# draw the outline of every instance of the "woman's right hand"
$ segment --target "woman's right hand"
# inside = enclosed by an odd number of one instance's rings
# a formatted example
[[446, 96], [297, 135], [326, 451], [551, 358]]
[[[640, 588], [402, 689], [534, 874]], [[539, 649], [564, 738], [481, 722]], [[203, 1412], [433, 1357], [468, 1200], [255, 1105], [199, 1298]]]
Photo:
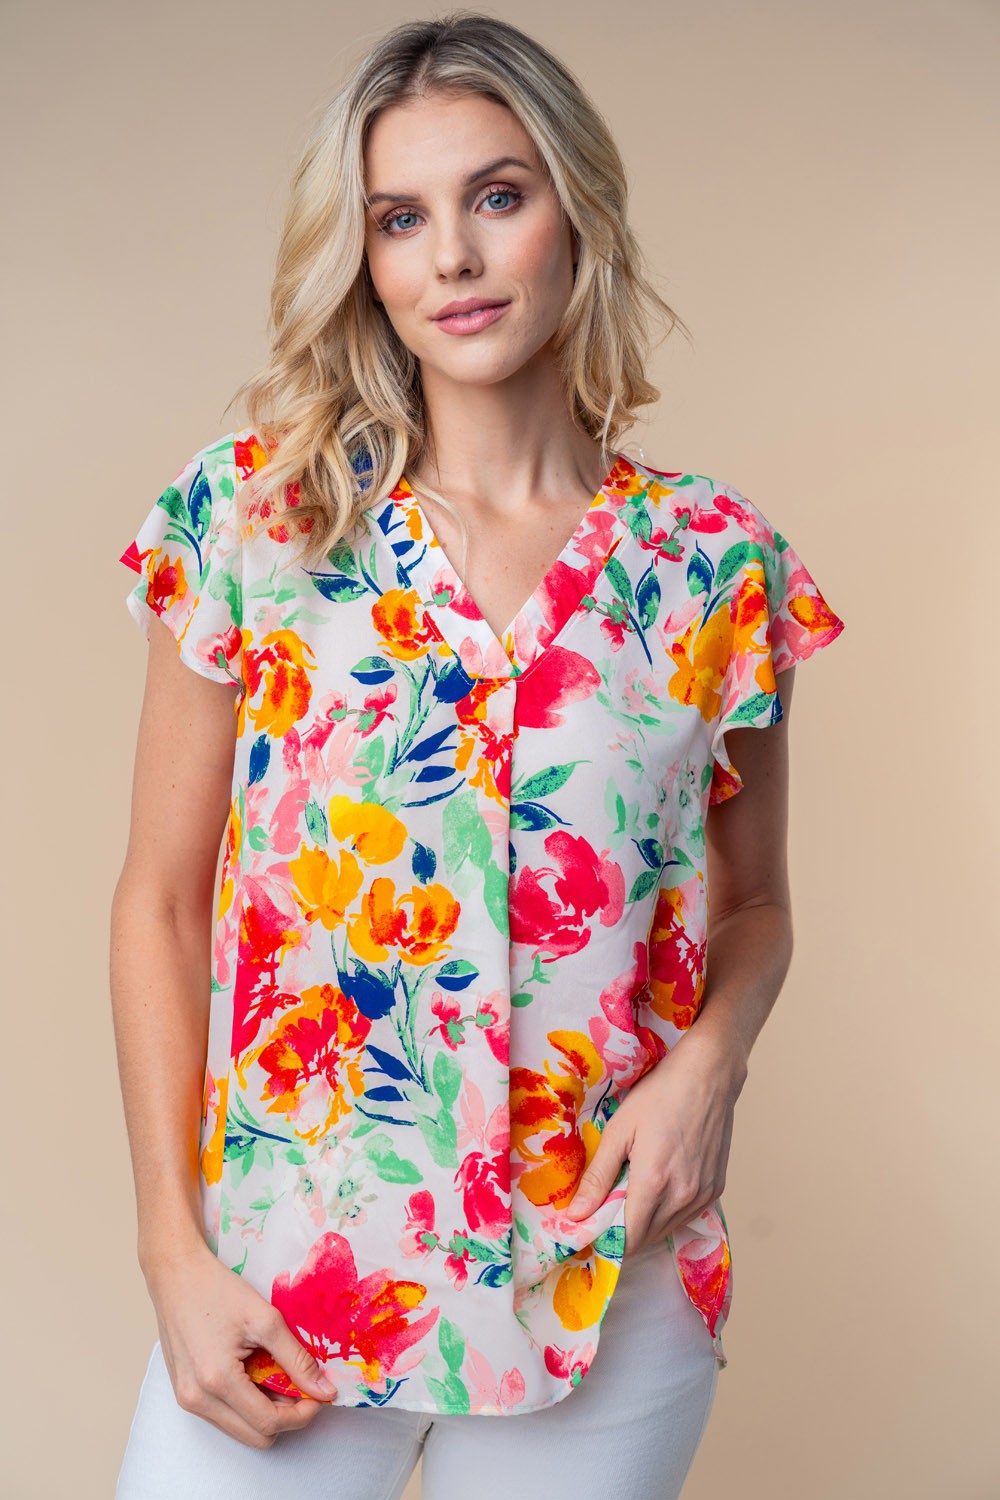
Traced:
[[[178, 1404], [251, 1447], [270, 1448], [279, 1432], [305, 1427], [337, 1393], [333, 1385], [322, 1386], [320, 1367], [291, 1331], [279, 1310], [215, 1256], [205, 1241], [145, 1272], [156, 1314], [162, 1351]], [[266, 1391], [251, 1379], [242, 1363], [257, 1347], [267, 1350], [301, 1391], [315, 1391], [315, 1399], [298, 1399]]]

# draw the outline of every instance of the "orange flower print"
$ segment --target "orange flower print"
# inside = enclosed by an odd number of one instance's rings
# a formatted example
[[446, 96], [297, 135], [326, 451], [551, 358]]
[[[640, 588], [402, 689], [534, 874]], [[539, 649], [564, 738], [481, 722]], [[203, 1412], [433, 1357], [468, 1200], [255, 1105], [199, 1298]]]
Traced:
[[265, 1042], [244, 1060], [244, 1065], [255, 1060], [269, 1077], [261, 1099], [268, 1102], [268, 1111], [282, 1114], [295, 1126], [296, 1134], [313, 1145], [352, 1109], [354, 1099], [364, 1094], [365, 1080], [361, 1060], [372, 1023], [338, 987], [327, 983], [304, 991], [301, 1004], [282, 1013]]
[[244, 676], [248, 694], [253, 700], [262, 689], [262, 698], [248, 709], [249, 715], [258, 731], [276, 737], [282, 737], [307, 714], [313, 691], [307, 674], [315, 669], [316, 661], [312, 650], [293, 629], [270, 631], [262, 637], [258, 647], [246, 649], [244, 655]]
[[411, 661], [423, 656], [437, 639], [435, 632], [419, 601], [416, 591], [412, 589], [393, 588], [386, 591], [372, 608], [371, 614], [373, 622], [383, 641], [383, 647], [389, 655], [403, 661]]
[[162, 616], [186, 598], [189, 589], [183, 559], [180, 555], [173, 556], [162, 546], [140, 552], [139, 557], [147, 579], [145, 601], [157, 616]]
[[[522, 1066], [511, 1069], [510, 1098], [511, 1149], [525, 1165], [517, 1174], [518, 1189], [535, 1205], [563, 1208], [570, 1202], [588, 1162], [588, 1153], [579, 1117], [587, 1091], [605, 1076], [604, 1062], [590, 1038], [578, 1032], [559, 1031], [548, 1034], [547, 1040], [562, 1056], [561, 1071], [557, 1072], [547, 1060], [544, 1074]], [[590, 1155], [597, 1149], [594, 1140]]]
[[352, 950], [359, 957], [371, 962], [382, 962], [393, 949], [408, 963], [418, 965], [434, 964], [450, 950], [449, 940], [457, 926], [461, 908], [459, 902], [443, 885], [433, 882], [424, 887], [415, 886], [397, 898], [395, 883], [390, 877], [377, 877], [363, 898], [360, 915], [350, 924], [349, 937]]
[[213, 1131], [201, 1153], [200, 1160], [201, 1173], [206, 1183], [212, 1185], [221, 1181], [224, 1150], [228, 1095], [228, 1075], [217, 1080], [212, 1077], [211, 1070], [206, 1070], [205, 1101], [202, 1118], [207, 1122], [210, 1109], [214, 1117]]
[[667, 684], [670, 697], [679, 704], [696, 706], [705, 722], [710, 722], [719, 711], [722, 701], [721, 690], [732, 650], [733, 628], [728, 605], [722, 604], [700, 625], [694, 619], [688, 628], [671, 639], [669, 653], [675, 669]]

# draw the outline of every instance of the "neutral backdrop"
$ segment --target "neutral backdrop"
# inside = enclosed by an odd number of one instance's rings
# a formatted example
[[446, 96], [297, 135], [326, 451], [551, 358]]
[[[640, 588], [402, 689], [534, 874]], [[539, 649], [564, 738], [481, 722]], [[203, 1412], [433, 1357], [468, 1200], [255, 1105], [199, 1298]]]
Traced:
[[[997, 427], [1000, 8], [986, 0], [663, 0], [551, 1], [487, 8], [531, 30], [572, 66], [608, 118], [630, 167], [632, 220], [665, 295], [694, 333], [661, 346], [652, 372], [663, 396], [633, 440], [653, 467], [707, 473], [744, 491], [794, 545], [847, 627], [839, 642], [800, 667], [792, 713], [791, 855], [797, 948], [785, 988], [755, 1049], [738, 1109], [725, 1202], [734, 1245], [734, 1298], [716, 1406], [684, 1498], [994, 1500], [1000, 1491], [997, 1427], [997, 986]], [[123, 604], [131, 579], [117, 559], [149, 507], [191, 453], [244, 420], [225, 405], [263, 357], [267, 295], [289, 174], [311, 113], [368, 43], [397, 20], [441, 11], [314, 1], [6, 3], [2, 15], [6, 231], [4, 236], [7, 699], [7, 1014], [4, 1062], [4, 1500], [109, 1500], [156, 1323], [134, 1255], [134, 1200], [114, 1056], [107, 974], [109, 904], [123, 855], [146, 649]]]

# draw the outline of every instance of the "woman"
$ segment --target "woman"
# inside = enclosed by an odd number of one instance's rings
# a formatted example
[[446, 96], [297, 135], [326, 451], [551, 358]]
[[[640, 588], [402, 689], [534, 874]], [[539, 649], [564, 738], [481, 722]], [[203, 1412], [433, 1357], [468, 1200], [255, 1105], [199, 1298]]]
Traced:
[[395, 29], [365, 58], [325, 113], [297, 172], [273, 290], [273, 355], [248, 390], [249, 425], [200, 450], [159, 498], [121, 560], [140, 573], [127, 603], [151, 643], [127, 856], [114, 900], [112, 989], [121, 1078], [136, 1182], [140, 1259], [159, 1323], [119, 1479], [118, 1500], [240, 1495], [286, 1479], [357, 1500], [398, 1497], [421, 1454], [424, 1497], [678, 1495], [709, 1418], [732, 1291], [729, 1238], [719, 1199], [749, 1053], [783, 982], [792, 946], [786, 866], [787, 724], [794, 665], [843, 629], [798, 557], [749, 499], [705, 476], [654, 470], [610, 446], [657, 393], [642, 376], [646, 331], [656, 313], [676, 321], [646, 281], [625, 217], [625, 171], [604, 124], [565, 68], [523, 32], [489, 17], [461, 14]]

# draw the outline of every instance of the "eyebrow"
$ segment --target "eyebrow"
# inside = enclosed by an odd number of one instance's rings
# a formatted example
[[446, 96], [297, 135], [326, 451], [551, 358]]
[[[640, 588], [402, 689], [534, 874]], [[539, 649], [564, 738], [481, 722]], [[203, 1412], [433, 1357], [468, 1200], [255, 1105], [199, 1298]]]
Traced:
[[[507, 156], [498, 159], [474, 171], [463, 180], [462, 187], [471, 186], [484, 176], [493, 175], [505, 166], [518, 166], [530, 172], [534, 169], [527, 163], [513, 156]], [[383, 192], [371, 195], [367, 200], [370, 205], [387, 202], [417, 198], [419, 194], [412, 191], [400, 191], [398, 192]]]

